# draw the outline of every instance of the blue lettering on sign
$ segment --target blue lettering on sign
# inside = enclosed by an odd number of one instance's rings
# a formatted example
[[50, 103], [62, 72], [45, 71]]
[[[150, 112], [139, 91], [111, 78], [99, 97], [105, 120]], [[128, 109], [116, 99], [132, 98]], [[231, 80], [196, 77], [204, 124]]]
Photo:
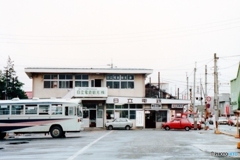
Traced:
[[238, 152], [228, 152], [228, 156], [235, 157], [239, 155]]

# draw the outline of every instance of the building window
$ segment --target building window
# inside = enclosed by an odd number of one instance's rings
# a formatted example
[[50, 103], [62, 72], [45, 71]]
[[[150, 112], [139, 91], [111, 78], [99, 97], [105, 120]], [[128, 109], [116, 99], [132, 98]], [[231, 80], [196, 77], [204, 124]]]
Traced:
[[106, 113], [106, 119], [112, 119], [111, 114], [113, 116], [114, 115], [114, 111], [112, 110], [107, 110]]
[[106, 104], [106, 109], [114, 109], [114, 104]]
[[[128, 104], [118, 105], [110, 104], [106, 104], [106, 109], [107, 119], [111, 117], [107, 117], [111, 114], [115, 115], [114, 113], [118, 112], [121, 119], [122, 118], [136, 119], [136, 110], [142, 110], [143, 106], [142, 104]], [[113, 118], [112, 116], [111, 118]], [[115, 116], [114, 118], [116, 118]]]
[[128, 110], [121, 110], [120, 113], [120, 118], [129, 118], [128, 115]]
[[142, 104], [130, 104], [130, 109], [142, 109]]
[[157, 122], [167, 122], [167, 111], [158, 111], [157, 110], [156, 115]]
[[130, 119], [136, 119], [136, 110], [130, 110]]
[[129, 74], [123, 75], [119, 75], [117, 74], [115, 75], [110, 74], [106, 76], [106, 85], [108, 88], [119, 89], [119, 88], [124, 89], [134, 89], [134, 75], [127, 75]]
[[73, 84], [72, 75], [70, 74], [47, 74], [45, 75], [44, 76], [44, 88], [73, 88]]
[[75, 76], [75, 87], [88, 87], [89, 85], [89, 83], [88, 80], [89, 82], [88, 75], [82, 74], [78, 74], [76, 75]]
[[58, 75], [56, 74], [47, 74], [43, 76], [44, 78], [44, 88], [58, 88]]
[[72, 75], [68, 74], [60, 74], [59, 77], [59, 88], [73, 88], [73, 86], [72, 83], [73, 85]]

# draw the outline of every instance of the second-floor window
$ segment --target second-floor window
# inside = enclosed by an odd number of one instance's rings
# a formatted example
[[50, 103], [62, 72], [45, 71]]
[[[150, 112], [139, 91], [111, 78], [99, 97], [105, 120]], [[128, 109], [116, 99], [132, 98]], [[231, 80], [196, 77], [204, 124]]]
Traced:
[[119, 88], [124, 89], [133, 89], [134, 87], [134, 75], [126, 74], [110, 74], [106, 76], [106, 85], [108, 88], [119, 89]]
[[79, 74], [75, 75], [75, 87], [88, 87], [89, 85], [89, 81], [88, 83], [89, 80], [88, 75], [82, 74]]
[[60, 74], [59, 77], [59, 88], [73, 88], [73, 76], [69, 74]]
[[45, 74], [44, 77], [44, 88], [73, 88], [73, 76], [70, 74]]

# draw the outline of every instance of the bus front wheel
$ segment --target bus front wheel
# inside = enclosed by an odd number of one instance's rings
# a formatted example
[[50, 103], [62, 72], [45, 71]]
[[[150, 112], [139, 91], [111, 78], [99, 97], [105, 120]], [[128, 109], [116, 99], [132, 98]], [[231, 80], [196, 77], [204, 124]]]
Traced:
[[52, 128], [51, 126], [50, 133], [53, 138], [61, 138], [63, 134], [62, 128], [59, 126], [53, 126]]

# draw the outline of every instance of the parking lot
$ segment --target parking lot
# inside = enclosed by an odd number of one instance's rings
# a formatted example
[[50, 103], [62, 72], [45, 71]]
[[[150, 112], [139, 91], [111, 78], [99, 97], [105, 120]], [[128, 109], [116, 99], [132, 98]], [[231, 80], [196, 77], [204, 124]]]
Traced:
[[239, 152], [236, 148], [238, 140], [233, 137], [222, 135], [215, 135], [212, 130], [205, 131], [203, 130], [189, 130], [191, 131], [177, 130], [166, 131], [164, 130], [154, 130], [150, 129], [148, 130], [114, 130], [110, 131], [106, 130], [84, 131], [79, 133], [67, 133], [66, 138], [58, 139], [51, 138], [50, 135], [37, 134], [29, 135], [22, 135], [0, 141], [0, 160], [28, 160], [32, 159], [39, 160], [43, 159], [56, 160], [100, 159], [218, 159], [218, 157], [211, 156], [211, 152]]

